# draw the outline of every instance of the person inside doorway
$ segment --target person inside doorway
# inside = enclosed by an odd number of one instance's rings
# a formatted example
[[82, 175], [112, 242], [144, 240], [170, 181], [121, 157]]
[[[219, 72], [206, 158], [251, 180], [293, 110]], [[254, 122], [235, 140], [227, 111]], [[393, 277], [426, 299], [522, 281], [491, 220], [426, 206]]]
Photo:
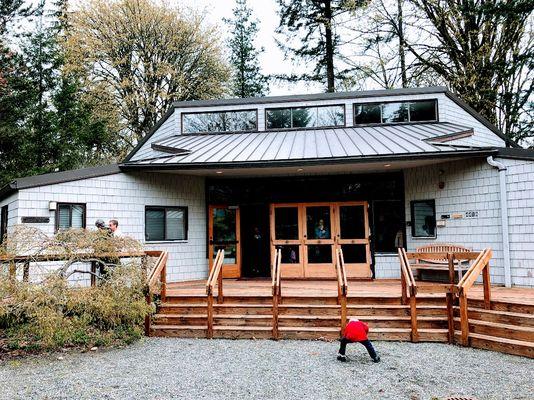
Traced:
[[263, 236], [258, 226], [254, 226], [252, 230], [251, 245], [253, 257], [253, 264], [251, 270], [252, 276], [260, 276], [262, 272], [261, 263], [264, 259], [264, 244], [263, 240], [264, 240]]
[[318, 239], [325, 239], [330, 238], [330, 236], [328, 228], [326, 227], [323, 219], [320, 219], [317, 224], [315, 230], [315, 238]]

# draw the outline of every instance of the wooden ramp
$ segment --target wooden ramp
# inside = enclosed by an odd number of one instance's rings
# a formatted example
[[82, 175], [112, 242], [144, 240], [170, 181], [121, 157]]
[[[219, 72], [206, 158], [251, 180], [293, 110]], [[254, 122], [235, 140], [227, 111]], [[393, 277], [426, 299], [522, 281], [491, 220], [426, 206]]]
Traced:
[[[285, 280], [282, 285], [280, 301], [277, 305], [276, 332], [274, 326], [273, 299], [270, 280], [225, 280], [223, 301], [213, 303], [212, 328], [211, 337], [216, 338], [312, 339], [337, 340], [341, 335], [342, 308], [338, 301], [337, 285], [335, 281]], [[399, 280], [377, 280], [373, 281], [351, 281], [347, 297], [346, 311], [347, 319], [354, 317], [370, 324], [370, 339], [381, 340], [434, 342], [450, 342], [446, 297], [442, 285], [419, 282], [416, 309], [417, 338], [414, 338], [410, 305], [402, 303]], [[483, 288], [476, 285], [469, 293], [469, 346], [534, 357], [534, 290], [492, 287], [492, 309], [484, 309]], [[149, 334], [155, 336], [190, 337], [204, 338], [210, 336], [208, 329], [208, 297], [206, 293], [206, 281], [167, 283], [165, 296], [151, 322]], [[456, 305], [454, 309], [454, 336], [458, 339], [460, 335], [459, 309]], [[216, 287], [213, 295], [216, 299], [219, 293]]]

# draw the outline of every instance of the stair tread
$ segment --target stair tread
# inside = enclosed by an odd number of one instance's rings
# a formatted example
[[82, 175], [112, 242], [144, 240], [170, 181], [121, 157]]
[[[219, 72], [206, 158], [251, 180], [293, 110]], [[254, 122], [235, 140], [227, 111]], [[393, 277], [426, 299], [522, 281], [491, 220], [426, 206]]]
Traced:
[[212, 330], [226, 330], [247, 331], [271, 331], [273, 327], [253, 326], [241, 326], [221, 325], [214, 325]]
[[184, 314], [166, 313], [157, 313], [153, 316], [156, 318], [165, 318], [169, 317], [178, 318], [196, 318], [207, 317], [207, 314]]
[[208, 328], [204, 325], [182, 325], [152, 324], [150, 329], [163, 329], [184, 330], [204, 330]]
[[[517, 346], [523, 346], [528, 347], [534, 349], [534, 343], [532, 342], [525, 341], [500, 337], [469, 332], [469, 337], [479, 339], [495, 342], [507, 344]], [[455, 333], [456, 336], [461, 336], [461, 331], [456, 330]]]
[[[515, 330], [534, 333], [534, 327], [525, 326], [508, 324], [496, 322], [487, 321], [469, 318], [469, 324], [480, 325], [497, 328], [502, 328]], [[459, 317], [455, 317], [454, 320], [456, 323], [461, 321]]]
[[271, 303], [260, 304], [262, 303], [223, 303], [221, 304], [213, 304], [214, 309], [215, 308], [264, 308], [268, 308], [273, 307]]
[[164, 302], [159, 305], [159, 307], [170, 307], [172, 308], [189, 307], [193, 308], [198, 307], [206, 307], [207, 305], [207, 303], [170, 303]]
[[246, 314], [214, 314], [214, 318], [218, 318], [237, 319], [272, 319], [272, 315], [268, 315]]
[[279, 331], [307, 331], [311, 332], [315, 331], [320, 332], [339, 332], [341, 328], [337, 327], [305, 327], [293, 326], [291, 327], [279, 327]]
[[[534, 315], [532, 314], [524, 313], [512, 312], [508, 311], [492, 310], [482, 308], [472, 307], [468, 307], [468, 311], [472, 311], [481, 312], [494, 315], [500, 315], [513, 317], [517, 317], [534, 319]], [[455, 309], [460, 309], [456, 305]]]

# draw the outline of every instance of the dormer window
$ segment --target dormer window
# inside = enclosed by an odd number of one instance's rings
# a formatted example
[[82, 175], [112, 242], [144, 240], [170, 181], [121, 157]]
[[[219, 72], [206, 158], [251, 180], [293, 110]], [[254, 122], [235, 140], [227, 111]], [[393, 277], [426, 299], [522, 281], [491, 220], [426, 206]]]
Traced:
[[330, 106], [298, 107], [278, 108], [266, 109], [266, 130], [279, 129], [291, 129], [314, 128], [336, 127], [345, 125], [345, 109], [343, 105], [334, 105]]
[[252, 110], [220, 111], [214, 112], [182, 113], [182, 132], [186, 134], [221, 132], [248, 132], [257, 130], [257, 110]]
[[361, 125], [401, 123], [420, 122], [430, 122], [437, 121], [437, 101], [433, 99], [431, 100], [424, 100], [397, 102], [371, 103], [354, 104], [354, 125]]

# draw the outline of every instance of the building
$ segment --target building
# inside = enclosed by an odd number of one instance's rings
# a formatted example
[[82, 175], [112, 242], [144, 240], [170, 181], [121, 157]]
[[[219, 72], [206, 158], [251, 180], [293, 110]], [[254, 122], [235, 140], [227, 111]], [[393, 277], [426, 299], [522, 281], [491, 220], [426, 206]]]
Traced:
[[282, 248], [282, 276], [307, 278], [334, 277], [334, 250], [341, 246], [350, 278], [398, 278], [400, 274], [396, 246], [405, 246], [410, 250], [428, 243], [457, 243], [473, 249], [491, 247], [494, 252], [491, 268], [492, 283], [534, 287], [534, 152], [507, 142], [500, 131], [444, 87], [182, 102], [176, 103], [121, 164], [20, 178], [0, 190], [1, 236], [17, 224], [28, 224], [50, 233], [68, 227], [93, 227], [95, 219], [118, 219], [122, 232], [144, 242], [147, 248], [169, 251], [168, 281], [205, 279], [216, 248], [225, 248], [224, 277], [268, 277], [274, 247]]

